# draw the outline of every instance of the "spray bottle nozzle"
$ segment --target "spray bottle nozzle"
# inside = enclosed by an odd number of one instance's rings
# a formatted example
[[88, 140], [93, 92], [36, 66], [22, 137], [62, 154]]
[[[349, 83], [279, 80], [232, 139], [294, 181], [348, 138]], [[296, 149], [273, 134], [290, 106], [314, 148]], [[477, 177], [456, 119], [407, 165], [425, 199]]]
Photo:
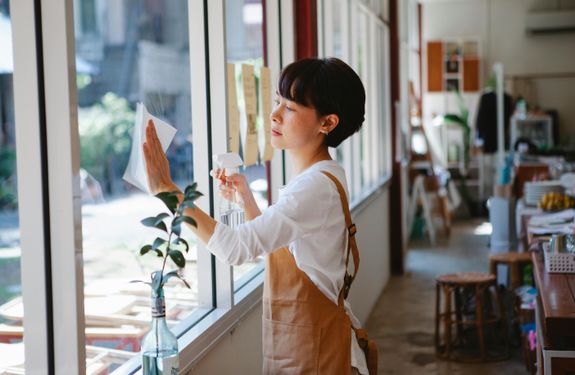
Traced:
[[238, 172], [239, 167], [243, 165], [243, 162], [240, 156], [236, 153], [225, 153], [223, 154], [219, 154], [213, 155], [213, 160], [219, 170], [219, 175], [215, 176], [223, 181], [225, 177]]
[[225, 176], [225, 170], [230, 171], [232, 170], [237, 171], [238, 168], [244, 164], [240, 156], [236, 153], [226, 153], [222, 154], [213, 155], [213, 160], [214, 162], [220, 170], [221, 175], [219, 176], [221, 177]]

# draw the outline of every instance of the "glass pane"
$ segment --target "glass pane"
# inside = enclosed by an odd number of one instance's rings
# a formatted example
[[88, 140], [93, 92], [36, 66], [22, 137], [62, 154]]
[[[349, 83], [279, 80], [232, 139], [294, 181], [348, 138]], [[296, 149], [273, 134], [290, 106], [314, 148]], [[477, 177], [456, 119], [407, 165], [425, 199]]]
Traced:
[[[241, 121], [245, 121], [244, 100], [241, 79], [241, 64], [249, 64], [255, 66], [256, 81], [259, 77], [259, 68], [264, 65], [263, 22], [263, 8], [261, 0], [226, 0], [225, 4], [226, 8], [226, 46], [227, 62], [235, 64], [237, 95]], [[267, 193], [269, 188], [268, 186], [266, 168], [264, 164], [257, 164], [242, 169], [240, 173], [244, 173], [261, 210], [268, 206]], [[262, 261], [258, 260], [234, 267], [234, 287], [236, 291], [254, 276], [260, 269], [256, 266]], [[258, 127], [262, 126], [261, 118], [258, 118]], [[243, 157], [241, 149], [239, 154]]]
[[17, 186], [16, 152], [13, 92], [13, 70], [12, 31], [9, 7], [9, 1], [0, 1], [0, 58], [0, 371], [4, 374], [21, 374], [24, 370], [23, 315], [21, 281], [21, 267], [20, 262], [21, 256]]
[[343, 30], [342, 30], [344, 19], [343, 9], [343, 5], [340, 0], [335, 0], [332, 4], [333, 9], [332, 11], [333, 19], [332, 23], [333, 27], [333, 33], [332, 37], [333, 43], [333, 50], [334, 56], [344, 60], [343, 52], [344, 54], [343, 37]]
[[370, 169], [370, 133], [368, 127], [374, 126], [369, 116], [371, 107], [370, 107], [368, 71], [369, 67], [368, 54], [368, 49], [369, 43], [368, 34], [369, 18], [367, 14], [359, 10], [357, 24], [357, 72], [363, 82], [366, 92], [366, 121], [359, 133], [361, 138], [360, 146], [360, 164], [361, 166], [360, 181], [362, 192], [371, 182], [369, 177]]
[[[133, 280], [149, 281], [151, 272], [162, 268], [162, 259], [151, 253], [140, 256], [139, 251], [143, 245], [152, 243], [162, 232], [142, 225], [139, 220], [167, 211], [160, 200], [139, 190], [122, 179], [131, 151], [131, 136], [134, 129], [137, 102], [142, 102], [150, 113], [175, 127], [178, 131], [167, 152], [173, 178], [182, 189], [193, 180], [190, 71], [188, 31], [188, 10], [186, 1], [135, 0], [111, 1], [78, 0], [74, 2], [79, 129], [80, 141], [85, 298], [86, 342], [88, 350], [110, 371], [139, 352], [141, 339], [149, 328], [151, 317], [149, 302], [150, 291], [147, 285], [129, 282]], [[174, 278], [165, 286], [168, 324], [172, 327], [188, 316], [198, 307], [197, 296], [198, 289], [196, 237], [184, 228], [183, 235], [190, 247], [185, 256], [186, 263], [183, 274], [191, 288]], [[103, 347], [119, 350], [113, 355], [101, 354]], [[176, 270], [176, 265], [168, 259], [165, 270]]]

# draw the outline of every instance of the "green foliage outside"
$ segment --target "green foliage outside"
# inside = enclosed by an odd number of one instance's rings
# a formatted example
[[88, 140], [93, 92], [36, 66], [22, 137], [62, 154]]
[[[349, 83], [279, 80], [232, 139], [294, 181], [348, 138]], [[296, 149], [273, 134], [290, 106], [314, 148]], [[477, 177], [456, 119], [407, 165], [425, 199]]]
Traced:
[[135, 119], [135, 112], [130, 106], [127, 100], [112, 93], [108, 93], [102, 97], [100, 102], [91, 107], [79, 110], [79, 123], [81, 166], [102, 183], [104, 190], [110, 193], [115, 179], [119, 179], [128, 162], [131, 146], [131, 137], [130, 133]]
[[0, 210], [7, 210], [16, 209], [17, 205], [16, 180], [16, 153], [13, 147], [2, 147], [0, 150]]

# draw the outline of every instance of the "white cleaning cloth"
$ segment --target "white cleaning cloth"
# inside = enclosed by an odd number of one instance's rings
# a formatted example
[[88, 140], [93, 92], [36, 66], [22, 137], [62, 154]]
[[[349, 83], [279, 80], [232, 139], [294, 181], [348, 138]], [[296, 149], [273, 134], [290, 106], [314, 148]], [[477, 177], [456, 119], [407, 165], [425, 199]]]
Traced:
[[173, 139], [177, 131], [174, 127], [150, 114], [142, 103], [138, 103], [135, 122], [132, 137], [132, 145], [130, 157], [123, 179], [141, 190], [150, 194], [147, 177], [146, 164], [143, 152], [143, 145], [146, 140], [145, 130], [149, 119], [153, 120], [158, 137], [165, 153]]

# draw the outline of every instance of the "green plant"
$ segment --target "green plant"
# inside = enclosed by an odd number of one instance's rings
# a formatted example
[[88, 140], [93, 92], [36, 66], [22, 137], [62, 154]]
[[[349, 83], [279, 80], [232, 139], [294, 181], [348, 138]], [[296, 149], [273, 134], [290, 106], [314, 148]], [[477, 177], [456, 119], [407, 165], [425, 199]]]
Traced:
[[0, 148], [0, 209], [14, 209], [17, 205], [17, 198], [15, 182], [16, 178], [16, 153], [14, 149], [10, 147]]
[[462, 128], [463, 134], [463, 140], [464, 148], [463, 152], [464, 156], [464, 167], [463, 174], [466, 174], [469, 162], [470, 136], [471, 130], [468, 123], [469, 111], [466, 106], [464, 102], [463, 98], [460, 92], [456, 91], [457, 102], [459, 109], [459, 114], [449, 113], [444, 115], [443, 119], [445, 123], [452, 123], [458, 125]]
[[184, 209], [195, 207], [194, 201], [203, 195], [201, 192], [197, 191], [197, 183], [193, 183], [185, 188], [182, 202], [178, 204], [178, 192], [163, 192], [156, 195], [168, 208], [169, 213], [163, 212], [155, 216], [147, 217], [141, 221], [142, 225], [160, 230], [168, 238], [156, 237], [152, 244], [146, 244], [140, 249], [139, 254], [144, 255], [149, 253], [154, 254], [163, 259], [161, 270], [154, 271], [151, 275], [151, 282], [146, 282], [138, 280], [134, 282], [142, 282], [150, 286], [154, 292], [158, 294], [168, 280], [173, 277], [179, 278], [189, 288], [189, 284], [182, 278], [177, 269], [164, 274], [167, 261], [169, 257], [177, 267], [181, 269], [185, 268], [185, 260], [182, 250], [187, 253], [189, 250], [188, 242], [181, 237], [181, 227], [185, 222], [197, 228], [197, 222], [192, 218], [184, 214]]

